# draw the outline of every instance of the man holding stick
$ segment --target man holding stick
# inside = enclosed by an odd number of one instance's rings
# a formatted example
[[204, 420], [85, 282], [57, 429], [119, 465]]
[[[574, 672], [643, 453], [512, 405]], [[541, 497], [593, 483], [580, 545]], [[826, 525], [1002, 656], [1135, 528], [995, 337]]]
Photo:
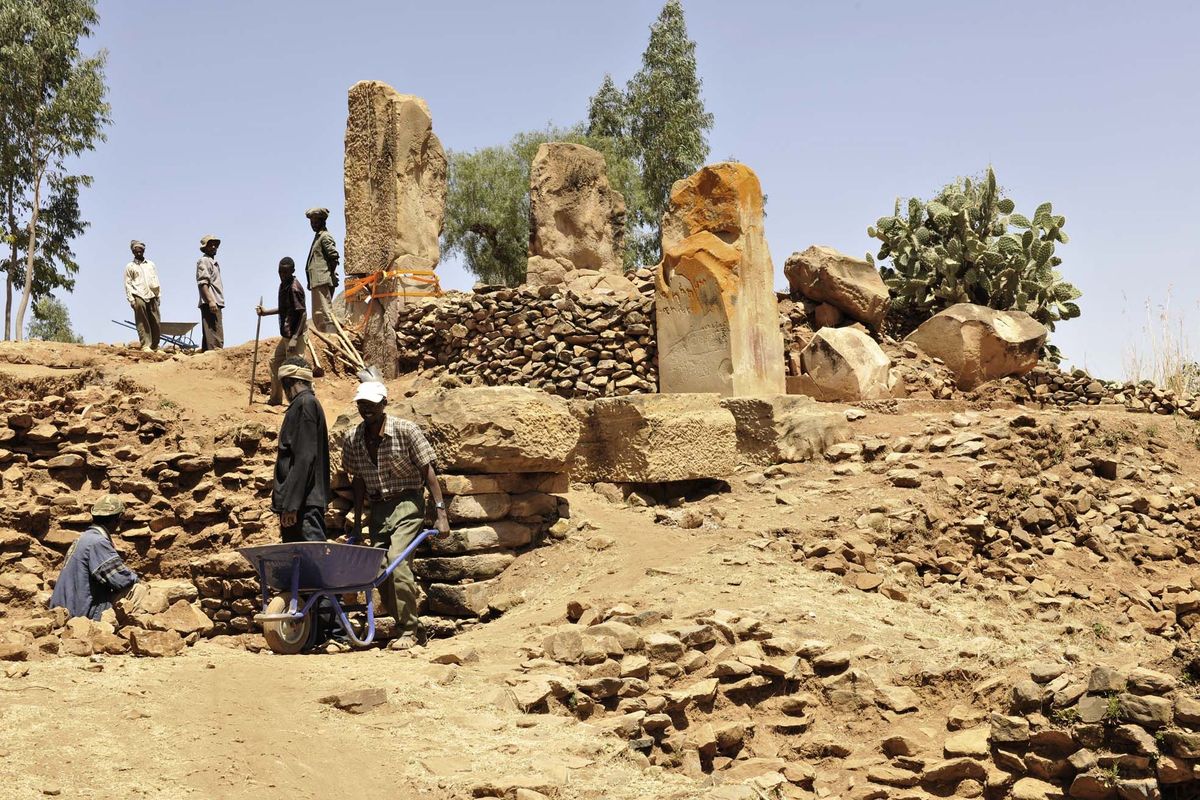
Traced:
[[277, 308], [265, 310], [261, 304], [255, 309], [259, 317], [278, 314], [281, 340], [276, 347], [271, 363], [271, 390], [268, 405], [281, 405], [283, 392], [279, 374], [280, 368], [287, 358], [302, 356], [306, 345], [305, 333], [307, 321], [304, 292], [299, 282], [295, 277], [295, 263], [290, 257], [285, 257], [279, 261], [278, 271], [280, 280]]
[[[416, 424], [386, 414], [387, 387], [379, 380], [360, 383], [355, 399], [362, 422], [344, 439], [343, 466], [353, 479], [354, 505], [354, 538], [361, 537], [364, 500], [369, 500], [368, 527], [372, 546], [387, 548], [386, 564], [399, 555], [423, 529], [426, 510], [424, 489], [428, 489], [436, 510], [435, 526], [441, 536], [450, 532], [447, 514], [437, 477], [434, 451]], [[408, 563], [401, 563], [380, 589], [385, 608], [394, 617], [400, 637], [392, 648], [403, 649], [424, 639], [417, 615], [417, 586]]]

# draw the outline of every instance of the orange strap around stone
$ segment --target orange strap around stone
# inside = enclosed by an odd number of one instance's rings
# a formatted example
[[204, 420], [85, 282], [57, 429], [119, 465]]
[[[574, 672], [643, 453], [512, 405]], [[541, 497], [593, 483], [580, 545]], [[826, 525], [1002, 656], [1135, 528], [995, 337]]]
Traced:
[[[421, 297], [439, 296], [443, 295], [438, 277], [432, 269], [410, 269], [408, 270], [381, 270], [371, 275], [348, 281], [344, 296], [347, 301], [358, 293], [364, 291], [368, 294], [366, 311], [361, 322], [353, 329], [360, 332], [364, 329], [374, 308], [371, 301], [379, 298], [390, 297], [416, 298]], [[402, 282], [400, 292], [376, 292], [375, 287], [384, 280], [397, 277], [406, 278], [430, 288], [409, 292]]]

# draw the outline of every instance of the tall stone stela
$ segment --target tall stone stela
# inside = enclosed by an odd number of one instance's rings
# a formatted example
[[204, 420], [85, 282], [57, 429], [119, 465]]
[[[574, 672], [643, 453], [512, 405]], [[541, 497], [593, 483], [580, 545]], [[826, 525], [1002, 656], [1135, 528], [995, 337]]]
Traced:
[[655, 304], [659, 354], [660, 392], [716, 392], [726, 396], [785, 394], [784, 346], [774, 289], [773, 266], [763, 230], [763, 196], [757, 175], [743, 163], [723, 162], [707, 166], [673, 185], [670, 208], [664, 216], [662, 237], [663, 259], [657, 270]]
[[590, 270], [618, 276], [623, 275], [622, 256], [626, 211], [623, 196], [609, 185], [604, 156], [594, 149], [576, 143], [553, 142], [541, 144], [531, 164], [530, 207], [530, 237], [527, 283], [531, 286], [555, 285], [569, 282], [572, 273], [579, 270]]
[[[346, 289], [366, 276], [401, 270], [432, 270], [438, 264], [447, 188], [447, 157], [438, 137], [433, 133], [431, 116], [427, 103], [420, 97], [402, 94], [381, 81], [360, 81], [349, 89], [344, 164]], [[398, 295], [378, 298], [367, 304], [367, 292], [357, 291], [346, 303], [346, 315], [351, 324], [361, 324], [365, 316], [363, 359], [379, 368], [387, 378], [395, 376], [397, 356], [394, 328], [399, 305], [403, 304], [405, 291], [419, 292], [427, 290], [427, 284], [401, 275], [382, 276], [371, 288], [374, 295]]]

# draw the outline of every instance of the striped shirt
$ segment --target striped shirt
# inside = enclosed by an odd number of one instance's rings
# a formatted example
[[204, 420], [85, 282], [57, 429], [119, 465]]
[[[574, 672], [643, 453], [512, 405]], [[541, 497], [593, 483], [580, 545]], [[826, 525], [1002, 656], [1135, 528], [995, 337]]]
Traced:
[[421, 489], [424, 485], [424, 470], [435, 461], [435, 452], [417, 424], [387, 415], [378, 449], [378, 461], [371, 461], [366, 442], [366, 422], [361, 423], [346, 437], [343, 447], [343, 466], [352, 477], [362, 477], [369, 497], [373, 500], [390, 500], [403, 491]]

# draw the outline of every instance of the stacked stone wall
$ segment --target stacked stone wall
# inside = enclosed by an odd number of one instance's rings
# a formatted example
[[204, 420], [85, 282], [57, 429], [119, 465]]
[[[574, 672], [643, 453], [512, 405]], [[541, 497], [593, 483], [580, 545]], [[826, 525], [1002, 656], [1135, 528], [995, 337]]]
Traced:
[[446, 373], [488, 385], [517, 385], [548, 392], [567, 398], [590, 398], [656, 392], [658, 381], [657, 354], [652, 296], [645, 293], [624, 297], [608, 294], [578, 295], [547, 286], [539, 290], [484, 287], [473, 294], [453, 293], [402, 308], [396, 324], [400, 372], [420, 371], [430, 376]]

